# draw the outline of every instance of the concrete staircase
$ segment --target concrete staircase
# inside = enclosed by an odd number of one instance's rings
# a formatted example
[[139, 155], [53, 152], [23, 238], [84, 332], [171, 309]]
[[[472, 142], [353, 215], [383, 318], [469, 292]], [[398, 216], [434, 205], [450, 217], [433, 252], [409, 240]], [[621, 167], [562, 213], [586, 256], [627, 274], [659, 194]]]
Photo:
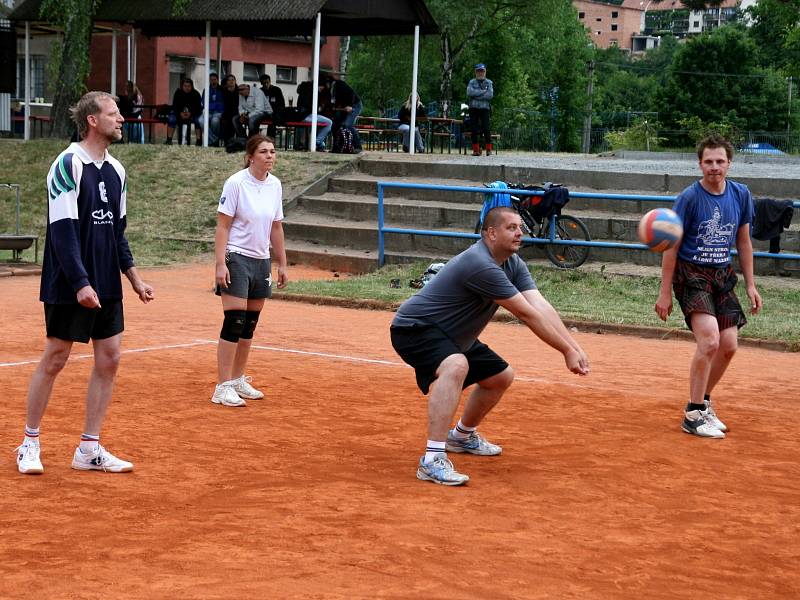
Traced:
[[[289, 262], [303, 263], [345, 272], [366, 272], [377, 268], [377, 181], [384, 181], [477, 187], [494, 180], [535, 184], [547, 181], [563, 183], [573, 191], [674, 195], [694, 181], [695, 177], [516, 167], [389, 159], [367, 155], [349, 167], [331, 175], [305, 191], [286, 207], [285, 229]], [[385, 226], [472, 233], [484, 196], [476, 193], [402, 189], [386, 189], [385, 194]], [[642, 214], [657, 206], [671, 206], [671, 200], [661, 203], [603, 199], [572, 198], [564, 211], [585, 222], [594, 241], [636, 242], [636, 227]], [[385, 234], [386, 263], [431, 262], [448, 259], [474, 242], [467, 239], [401, 234]], [[592, 247], [588, 261], [606, 263], [633, 263], [641, 265], [660, 265], [660, 255], [648, 251]], [[791, 230], [784, 232], [781, 246], [786, 252], [800, 253], [800, 219], [796, 218]], [[756, 269], [761, 274], [796, 268], [800, 265], [757, 258]], [[521, 252], [529, 260], [545, 257], [542, 248], [532, 247]], [[761, 181], [738, 179], [748, 184], [756, 195], [760, 194]], [[755, 241], [756, 249], [767, 251], [768, 243]], [[767, 193], [774, 195], [775, 180]]]

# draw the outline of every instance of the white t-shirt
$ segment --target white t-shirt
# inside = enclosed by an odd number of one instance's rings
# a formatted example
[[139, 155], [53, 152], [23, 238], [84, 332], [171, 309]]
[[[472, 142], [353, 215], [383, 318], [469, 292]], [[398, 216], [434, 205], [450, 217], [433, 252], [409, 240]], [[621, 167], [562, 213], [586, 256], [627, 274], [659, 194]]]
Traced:
[[246, 168], [228, 178], [224, 186], [217, 211], [233, 218], [226, 250], [254, 258], [265, 259], [270, 257], [270, 235], [273, 221], [283, 221], [282, 198], [282, 186], [280, 180], [270, 173], [264, 181], [257, 180]]

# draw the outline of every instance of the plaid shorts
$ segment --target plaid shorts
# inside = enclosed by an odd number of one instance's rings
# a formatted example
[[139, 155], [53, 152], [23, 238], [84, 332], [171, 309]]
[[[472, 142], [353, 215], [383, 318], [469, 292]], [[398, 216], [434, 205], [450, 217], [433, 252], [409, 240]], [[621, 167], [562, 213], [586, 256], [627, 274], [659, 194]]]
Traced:
[[684, 315], [687, 326], [691, 329], [691, 313], [698, 312], [709, 314], [716, 317], [720, 331], [735, 326], [740, 329], [747, 321], [734, 289], [738, 279], [731, 265], [720, 267], [703, 266], [679, 259], [678, 258], [673, 279], [673, 290]]

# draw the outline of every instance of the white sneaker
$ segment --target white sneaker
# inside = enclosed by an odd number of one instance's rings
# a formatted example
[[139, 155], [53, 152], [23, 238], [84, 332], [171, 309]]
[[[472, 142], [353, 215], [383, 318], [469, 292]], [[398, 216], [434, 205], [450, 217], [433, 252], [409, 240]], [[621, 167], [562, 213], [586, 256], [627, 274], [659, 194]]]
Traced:
[[78, 470], [97, 470], [116, 473], [121, 472], [129, 472], [133, 470], [133, 464], [116, 457], [108, 451], [102, 446], [98, 444], [97, 449], [93, 452], [87, 454], [81, 451], [79, 447], [75, 450], [72, 462], [71, 467]]
[[706, 401], [705, 400], [706, 410], [702, 411], [703, 417], [706, 421], [708, 423], [712, 425], [722, 432], [726, 432], [728, 429], [726, 425], [719, 419], [716, 413], [711, 404], [710, 400]]
[[17, 463], [19, 472], [25, 474], [39, 474], [43, 473], [43, 466], [40, 460], [40, 448], [39, 444], [28, 442], [24, 442], [16, 449], [17, 455]]
[[211, 399], [212, 403], [220, 404], [225, 406], [238, 407], [246, 406], [246, 401], [238, 395], [231, 383], [226, 382], [226, 383], [216, 385], [215, 391]]
[[233, 386], [235, 391], [241, 398], [250, 399], [260, 399], [264, 397], [264, 393], [254, 387], [249, 383], [252, 381], [252, 377], [242, 375], [241, 377], [235, 380]]
[[695, 410], [686, 412], [684, 418], [682, 425], [682, 430], [687, 433], [703, 437], [720, 439], [725, 438], [725, 433], [708, 422], [705, 415], [706, 411]]

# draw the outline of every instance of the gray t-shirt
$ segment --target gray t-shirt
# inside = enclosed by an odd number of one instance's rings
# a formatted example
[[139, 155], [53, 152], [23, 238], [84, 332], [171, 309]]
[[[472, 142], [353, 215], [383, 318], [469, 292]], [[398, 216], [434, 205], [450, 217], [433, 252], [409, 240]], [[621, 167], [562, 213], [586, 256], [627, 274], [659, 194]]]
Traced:
[[482, 239], [449, 261], [423, 289], [400, 306], [392, 323], [392, 327], [410, 327], [426, 324], [435, 324], [447, 334], [462, 351], [468, 351], [499, 307], [494, 301], [510, 298], [521, 292], [536, 289], [536, 285], [523, 260], [515, 253], [500, 266], [496, 263]]

